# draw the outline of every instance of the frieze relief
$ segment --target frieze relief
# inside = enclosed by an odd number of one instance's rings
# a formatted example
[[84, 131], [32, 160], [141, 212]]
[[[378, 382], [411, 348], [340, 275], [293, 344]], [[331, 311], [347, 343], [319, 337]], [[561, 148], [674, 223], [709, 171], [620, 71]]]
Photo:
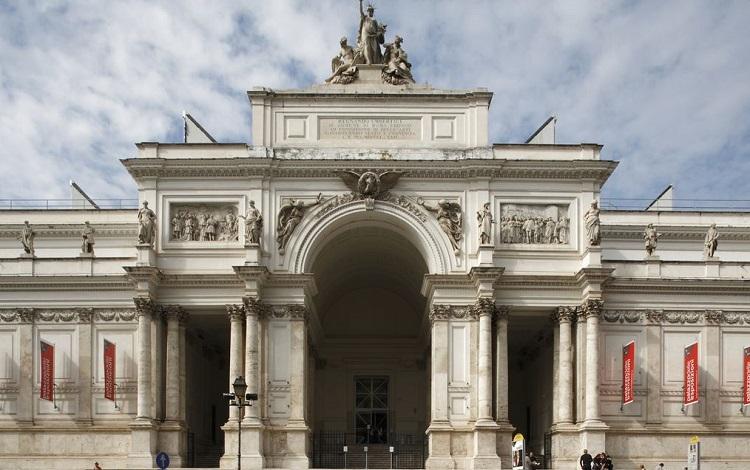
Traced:
[[136, 318], [137, 313], [135, 309], [105, 309], [101, 310], [97, 309], [94, 312], [94, 320], [102, 322], [133, 322]]
[[500, 241], [504, 244], [566, 245], [570, 245], [570, 229], [569, 206], [559, 204], [502, 204], [501, 208], [500, 229]]
[[239, 237], [238, 209], [236, 204], [224, 203], [202, 202], [204, 203], [170, 203], [170, 223], [169, 242], [176, 242], [198, 241], [203, 242], [231, 242], [238, 241]]
[[8, 323], [31, 323], [33, 320], [34, 313], [33, 309], [27, 308], [0, 310], [0, 321]]
[[694, 325], [698, 324], [717, 325], [750, 325], [750, 311], [693, 310], [603, 310], [601, 316], [603, 320], [609, 323], [638, 323], [643, 322], [653, 325], [663, 324], [680, 325]]
[[309, 317], [309, 310], [305, 305], [299, 304], [288, 304], [286, 305], [273, 305], [263, 309], [265, 318], [277, 320], [283, 319], [290, 320], [299, 320], [306, 321]]

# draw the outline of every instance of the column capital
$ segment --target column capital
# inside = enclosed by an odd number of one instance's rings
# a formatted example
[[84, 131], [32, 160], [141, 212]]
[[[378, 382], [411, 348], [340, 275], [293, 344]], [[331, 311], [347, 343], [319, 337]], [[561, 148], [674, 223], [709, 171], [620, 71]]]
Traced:
[[231, 322], [239, 321], [243, 320], [245, 315], [244, 308], [243, 304], [226, 304], [227, 313], [229, 317]]
[[270, 306], [267, 308], [261, 308], [261, 312], [270, 318], [275, 319], [285, 319], [295, 321], [307, 321], [309, 317], [310, 313], [309, 309], [303, 304], [286, 304], [284, 305], [278, 305]]
[[603, 301], [600, 299], [587, 299], [581, 306], [580, 308], [586, 318], [595, 317], [600, 318], [603, 307]]
[[488, 297], [483, 297], [478, 299], [472, 307], [472, 316], [477, 317], [481, 317], [485, 316], [494, 317], [496, 311], [496, 307], [493, 299]]
[[559, 306], [555, 311], [552, 316], [553, 320], [557, 323], [572, 322], [576, 315], [577, 311], [577, 307], [571, 306]]
[[147, 296], [138, 296], [133, 298], [136, 310], [136, 317], [139, 318], [143, 316], [150, 317], [153, 315], [156, 310], [156, 305], [152, 298]]
[[266, 312], [266, 307], [260, 300], [257, 296], [244, 296], [242, 298], [245, 314], [247, 316], [251, 316], [262, 317]]
[[93, 319], [94, 313], [94, 309], [89, 307], [75, 308], [77, 315], [77, 323], [82, 324], [91, 324]]
[[167, 305], [163, 307], [163, 314], [167, 320], [176, 320], [180, 323], [186, 322], [189, 315], [188, 314], [181, 305], [176, 305]]
[[507, 320], [510, 314], [511, 306], [507, 305], [495, 305], [495, 316], [494, 318], [496, 322], [503, 320]]

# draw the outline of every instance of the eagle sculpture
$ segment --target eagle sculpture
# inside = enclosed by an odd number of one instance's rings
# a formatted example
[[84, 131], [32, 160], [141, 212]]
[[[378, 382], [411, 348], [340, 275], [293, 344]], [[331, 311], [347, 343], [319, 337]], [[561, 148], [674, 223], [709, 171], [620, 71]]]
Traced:
[[384, 200], [390, 198], [389, 190], [393, 188], [403, 173], [395, 171], [387, 171], [379, 174], [372, 171], [366, 171], [360, 174], [353, 171], [345, 170], [335, 172], [341, 178], [357, 199], [365, 199]]

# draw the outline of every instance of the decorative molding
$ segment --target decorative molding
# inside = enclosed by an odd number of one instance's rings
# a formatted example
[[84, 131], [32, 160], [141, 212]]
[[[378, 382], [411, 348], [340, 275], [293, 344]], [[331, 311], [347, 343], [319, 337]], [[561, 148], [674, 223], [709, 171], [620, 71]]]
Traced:
[[94, 317], [95, 321], [108, 322], [133, 322], [137, 317], [137, 309], [129, 309], [94, 309]]
[[6, 309], [0, 310], [0, 321], [8, 323], [32, 323], [34, 319], [34, 310], [31, 308], [19, 308], [17, 309]]
[[34, 309], [34, 320], [37, 322], [74, 322], [78, 320], [78, 312], [74, 309]]
[[663, 320], [668, 323], [673, 324], [695, 324], [699, 322], [705, 312], [695, 311], [663, 311]]
[[423, 210], [421, 210], [414, 200], [406, 196], [401, 195], [397, 196], [388, 192], [382, 195], [382, 198], [378, 199], [376, 204], [374, 200], [370, 203], [367, 199], [358, 198], [354, 193], [347, 193], [340, 195], [333, 196], [323, 203], [323, 207], [315, 213], [315, 218], [317, 219], [327, 214], [337, 208], [352, 203], [358, 203], [363, 204], [367, 207], [368, 204], [372, 204], [373, 209], [378, 204], [388, 204], [400, 207], [418, 218], [423, 223], [427, 222], [427, 217]]
[[[709, 225], [684, 226], [671, 226], [659, 225], [660, 240], [671, 239], [669, 240], [703, 241], [705, 237]], [[622, 240], [643, 240], [643, 224], [631, 226], [629, 225], [601, 225], [602, 235], [603, 239]], [[721, 236], [721, 240], [744, 241], [750, 240], [750, 230], [744, 227], [718, 226]]]
[[283, 305], [274, 305], [262, 308], [264, 318], [279, 320], [285, 319], [288, 320], [297, 320], [306, 321], [310, 315], [309, 309], [304, 304], [287, 304]]
[[[35, 238], [70, 238], [81, 239], [81, 224], [40, 224], [33, 226]], [[137, 223], [109, 223], [105, 224], [91, 224], [95, 229], [96, 238], [125, 238], [130, 239], [137, 236], [138, 231], [138, 227]], [[23, 227], [23, 224], [9, 224], [0, 227], [0, 239], [16, 239]], [[133, 212], [137, 212], [137, 209], [132, 209]]]
[[648, 324], [660, 324], [663, 320], [663, 312], [660, 310], [647, 310], [645, 313], [645, 318]]
[[478, 319], [478, 312], [474, 305], [458, 305], [434, 304], [430, 310], [429, 315], [430, 324], [436, 321], [457, 320], [466, 320], [464, 319], [474, 320]]
[[[622, 387], [613, 388], [609, 387], [604, 387], [600, 386], [599, 391], [599, 396], [618, 396], [618, 397], [622, 396]], [[643, 397], [648, 395], [648, 389], [634, 389], [634, 395]]]
[[642, 320], [643, 316], [643, 312], [635, 310], [603, 310], [601, 318], [605, 321], [611, 323], [638, 323]]

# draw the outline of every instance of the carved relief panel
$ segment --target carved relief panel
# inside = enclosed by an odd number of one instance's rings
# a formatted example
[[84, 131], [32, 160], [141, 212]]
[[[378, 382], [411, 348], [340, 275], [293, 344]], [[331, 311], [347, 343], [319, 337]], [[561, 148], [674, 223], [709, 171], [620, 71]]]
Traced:
[[517, 203], [501, 203], [501, 215], [498, 225], [500, 243], [507, 245], [536, 245], [563, 246], [567, 247], [573, 244], [571, 233], [571, 217], [569, 204]]
[[170, 242], [202, 242], [209, 244], [220, 242], [237, 242], [239, 238], [240, 221], [238, 217], [238, 204], [230, 202], [222, 202], [203, 201], [199, 202], [170, 202], [169, 207], [168, 232], [164, 237]]

